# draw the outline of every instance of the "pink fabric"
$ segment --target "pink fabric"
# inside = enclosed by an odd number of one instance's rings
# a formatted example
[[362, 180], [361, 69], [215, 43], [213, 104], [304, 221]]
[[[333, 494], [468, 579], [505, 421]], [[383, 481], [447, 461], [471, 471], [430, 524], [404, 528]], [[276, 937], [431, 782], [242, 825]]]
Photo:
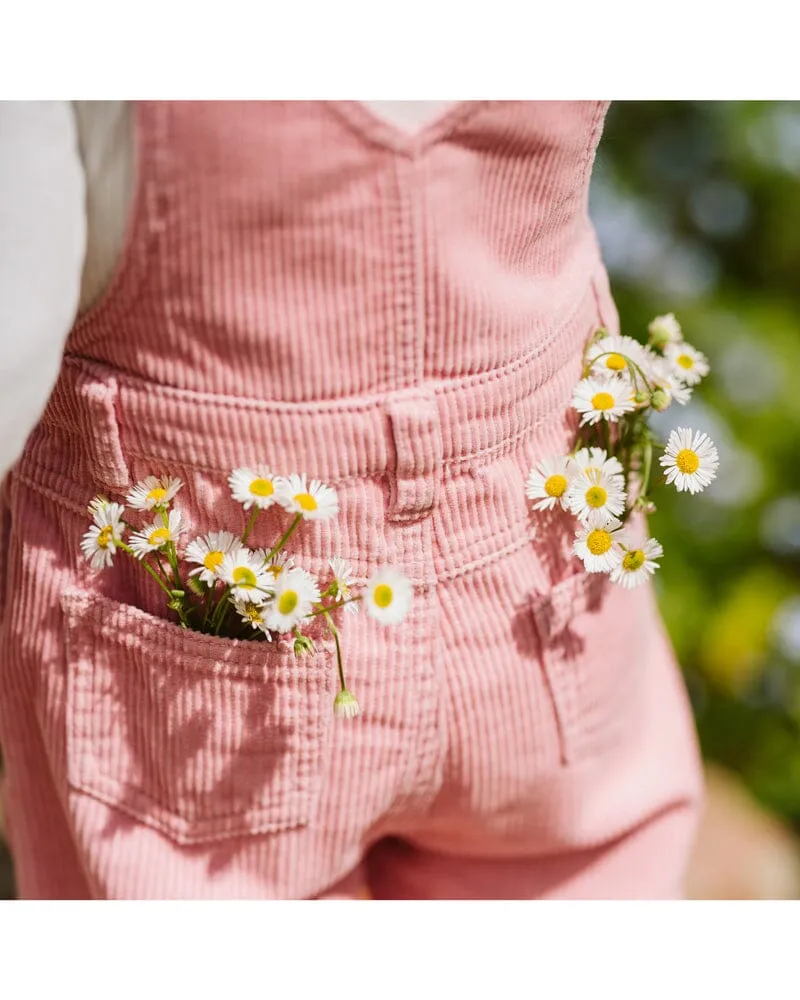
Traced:
[[[589, 174], [606, 106], [600, 102], [480, 102], [459, 104], [415, 137], [406, 137], [353, 102], [141, 105], [137, 113], [138, 191], [126, 252], [108, 294], [72, 331], [58, 386], [18, 465], [4, 484], [0, 725], [19, 888], [28, 897], [322, 897], [370, 892], [379, 896], [667, 896], [679, 894], [700, 795], [697, 750], [685, 693], [649, 589], [627, 592], [585, 575], [569, 553], [571, 524], [559, 516], [530, 516], [523, 479], [536, 459], [565, 449], [571, 428], [568, 405], [585, 341], [600, 323], [616, 330], [617, 318], [587, 212]], [[184, 632], [169, 620], [151, 579], [125, 561], [93, 576], [79, 553], [86, 504], [95, 492], [118, 493], [147, 473], [179, 475], [186, 483], [180, 503], [196, 531], [230, 527], [243, 517], [225, 485], [229, 468], [254, 462], [320, 477], [340, 491], [341, 515], [300, 535], [301, 564], [320, 572], [334, 553], [352, 560], [359, 578], [388, 561], [412, 578], [416, 602], [403, 628], [383, 629], [363, 615], [345, 625], [347, 677], [364, 710], [358, 720], [334, 720], [335, 662], [327, 641], [311, 659], [295, 661], [287, 651]], [[253, 539], [263, 545], [278, 525], [270, 513]]]

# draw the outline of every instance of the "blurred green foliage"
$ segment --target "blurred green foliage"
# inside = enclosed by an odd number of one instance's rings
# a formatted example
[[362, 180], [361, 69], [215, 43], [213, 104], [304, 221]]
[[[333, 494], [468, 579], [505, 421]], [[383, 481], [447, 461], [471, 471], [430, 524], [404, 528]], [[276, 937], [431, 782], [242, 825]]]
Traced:
[[657, 314], [674, 311], [688, 340], [707, 354], [713, 369], [688, 407], [673, 406], [659, 419], [665, 436], [671, 426], [684, 425], [708, 431], [720, 450], [719, 479], [699, 498], [664, 490], [650, 528], [666, 549], [657, 583], [663, 613], [686, 674], [705, 754], [739, 772], [757, 796], [800, 828], [800, 256], [800, 102], [623, 102], [611, 106], [592, 182], [591, 209], [608, 267], [624, 331], [644, 340], [648, 321]]

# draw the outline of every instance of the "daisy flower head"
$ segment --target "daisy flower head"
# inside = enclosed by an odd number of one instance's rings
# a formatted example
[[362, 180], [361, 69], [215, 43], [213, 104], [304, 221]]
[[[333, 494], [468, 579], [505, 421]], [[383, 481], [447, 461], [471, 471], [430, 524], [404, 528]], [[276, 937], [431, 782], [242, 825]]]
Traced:
[[566, 496], [572, 476], [569, 457], [553, 456], [542, 460], [531, 470], [526, 483], [526, 496], [535, 501], [532, 509], [539, 510], [550, 509], [557, 505], [566, 508]]
[[243, 621], [251, 625], [255, 631], [260, 631], [268, 640], [272, 638], [271, 634], [267, 628], [265, 620], [265, 606], [260, 604], [255, 603], [249, 600], [231, 596], [229, 599], [233, 605], [237, 613]]
[[651, 346], [663, 351], [668, 344], [679, 344], [683, 339], [681, 327], [673, 313], [655, 317], [648, 326]]
[[669, 363], [676, 378], [688, 385], [696, 385], [710, 370], [707, 358], [702, 353], [687, 343], [668, 345], [665, 351], [665, 356]]
[[632, 384], [628, 378], [618, 375], [605, 378], [591, 376], [580, 381], [574, 391], [572, 405], [582, 416], [581, 425], [594, 424], [601, 420], [614, 422], [623, 415], [635, 409]]
[[273, 579], [277, 579], [282, 573], [290, 569], [294, 566], [294, 558], [288, 555], [287, 551], [282, 551], [269, 558], [270, 552], [262, 549], [257, 554], [263, 559], [266, 571], [272, 575]]
[[244, 546], [239, 544], [224, 555], [217, 574], [231, 588], [231, 595], [235, 598], [257, 604], [262, 604], [269, 599], [274, 589], [272, 576], [267, 573], [263, 557]]
[[678, 428], [671, 431], [664, 454], [659, 460], [665, 471], [667, 483], [674, 484], [678, 492], [687, 491], [693, 494], [699, 493], [713, 481], [719, 462], [717, 449], [707, 434], [693, 431], [686, 428]]
[[311, 613], [314, 604], [319, 602], [321, 598], [319, 587], [313, 576], [302, 568], [295, 567], [280, 574], [274, 584], [274, 596], [267, 608], [266, 624], [271, 630], [283, 633], [291, 630], [302, 619]]
[[128, 493], [126, 499], [131, 506], [138, 510], [166, 510], [172, 500], [183, 485], [182, 480], [172, 477], [157, 478], [153, 476], [148, 476], [136, 484]]
[[268, 508], [277, 502], [277, 478], [265, 467], [259, 466], [254, 468], [244, 467], [234, 469], [227, 480], [229, 484], [233, 498], [243, 505], [244, 510], [248, 510], [254, 506], [260, 509]]
[[131, 535], [129, 545], [135, 557], [141, 560], [150, 553], [163, 549], [167, 544], [175, 542], [183, 527], [181, 515], [177, 510], [170, 510], [168, 516], [166, 525], [160, 517], [150, 525]]
[[396, 625], [402, 621], [411, 604], [413, 591], [410, 581], [396, 570], [387, 567], [379, 569], [367, 583], [364, 600], [368, 614], [380, 623], [386, 625]]
[[583, 562], [588, 573], [610, 573], [620, 561], [621, 555], [619, 545], [615, 544], [614, 534], [621, 526], [621, 522], [615, 518], [609, 518], [604, 522], [593, 525], [585, 525], [577, 532], [574, 547], [574, 552]]
[[113, 503], [101, 498], [95, 498], [89, 508], [93, 518], [93, 523], [82, 538], [81, 547], [85, 557], [95, 571], [112, 565], [117, 545], [123, 538], [124, 526], [121, 519], [124, 513], [124, 507], [117, 503]]
[[358, 716], [360, 712], [360, 707], [354, 695], [348, 689], [344, 688], [338, 692], [334, 701], [334, 715], [343, 718], [353, 718]]
[[358, 612], [358, 602], [352, 600], [353, 572], [350, 563], [338, 556], [334, 556], [329, 562], [333, 576], [333, 596], [337, 602], [346, 601], [345, 610], [354, 614]]
[[668, 398], [665, 406], [659, 408], [664, 410], [673, 400], [681, 405], [688, 403], [692, 394], [692, 389], [676, 372], [671, 362], [665, 358], [660, 358], [653, 369], [653, 383], [656, 390], [661, 390]]
[[659, 567], [658, 559], [663, 555], [663, 547], [655, 538], [650, 538], [639, 548], [623, 548], [623, 553], [619, 562], [612, 570], [610, 576], [612, 582], [629, 589], [636, 587], [648, 581]]
[[[654, 353], [634, 339], [623, 335], [610, 335], [591, 345], [587, 353], [587, 361], [596, 375], [627, 375], [632, 378], [628, 359], [648, 377], [654, 362], [658, 360]], [[638, 378], [639, 373], [634, 369]]]
[[605, 449], [597, 447], [579, 449], [571, 458], [573, 476], [580, 474], [588, 475], [599, 474], [607, 476], [624, 476], [623, 466], [615, 456], [608, 456]]
[[567, 502], [570, 510], [584, 524], [592, 526], [605, 523], [612, 517], [620, 516], [625, 509], [626, 493], [622, 475], [608, 475], [601, 472], [592, 471], [587, 473], [580, 473], [573, 481], [567, 496]]
[[338, 514], [338, 497], [335, 490], [314, 479], [307, 485], [305, 474], [301, 475], [293, 473], [280, 481], [278, 502], [289, 512], [299, 514], [306, 520], [327, 520]]
[[212, 587], [218, 578], [225, 555], [235, 550], [242, 543], [229, 531], [217, 531], [198, 537], [188, 544], [185, 553], [185, 558], [188, 562], [196, 564], [196, 568], [190, 571], [190, 576], [199, 575], [199, 579]]

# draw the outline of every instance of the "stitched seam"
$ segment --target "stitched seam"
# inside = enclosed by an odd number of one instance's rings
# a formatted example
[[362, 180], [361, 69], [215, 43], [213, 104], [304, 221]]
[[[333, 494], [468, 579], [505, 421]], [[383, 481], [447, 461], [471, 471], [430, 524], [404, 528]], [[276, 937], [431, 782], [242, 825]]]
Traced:
[[[268, 402], [248, 397], [241, 398], [181, 388], [148, 380], [90, 357], [72, 353], [65, 355], [65, 362], [74, 368], [80, 368], [85, 364], [96, 366], [117, 377], [119, 386], [134, 391], [146, 390], [147, 394], [194, 403], [204, 403], [221, 409], [260, 413], [266, 416], [285, 414], [293, 416], [343, 414], [362, 414], [374, 411], [382, 414], [387, 395], [416, 396], [409, 390], [416, 390], [425, 395], [425, 389], [432, 390], [437, 397], [461, 392], [473, 386], [482, 386], [512, 375], [542, 355], [551, 345], [575, 320], [585, 306], [587, 297], [593, 293], [591, 275], [579, 303], [552, 332], [551, 336], [532, 350], [488, 371], [455, 377], [445, 382], [432, 378], [420, 385], [404, 385], [383, 394], [369, 396], [359, 403], [344, 403], [336, 401], [318, 403], [273, 401]], [[562, 369], [556, 369], [534, 388], [538, 389], [548, 384]], [[121, 408], [125, 410], [124, 401]]]

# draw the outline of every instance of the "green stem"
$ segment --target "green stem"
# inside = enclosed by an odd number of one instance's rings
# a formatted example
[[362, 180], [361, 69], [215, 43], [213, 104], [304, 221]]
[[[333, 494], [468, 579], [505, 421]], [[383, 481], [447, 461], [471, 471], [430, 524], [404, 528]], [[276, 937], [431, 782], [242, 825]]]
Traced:
[[173, 595], [171, 590], [158, 574], [153, 567], [143, 560], [138, 559], [129, 546], [121, 541], [116, 541], [116, 546], [132, 556], [136, 561], [141, 563], [145, 570], [149, 572], [161, 588], [172, 599]]
[[211, 627], [215, 634], [218, 634], [223, 621], [228, 607], [227, 599], [231, 589], [229, 585], [226, 585], [218, 602], [211, 619]]
[[241, 540], [243, 544], [246, 542], [256, 522], [258, 516], [260, 512], [260, 508], [256, 505], [254, 505], [249, 519], [246, 526]]
[[295, 531], [302, 520], [302, 514], [297, 514], [293, 522], [284, 534], [278, 541], [268, 554], [265, 561], [269, 563], [274, 556], [280, 552]]
[[213, 597], [215, 586], [206, 584], [208, 588], [205, 599], [203, 610], [203, 622], [202, 626], [204, 630], [208, 620], [209, 613], [211, 609], [213, 601]]
[[640, 499], [647, 498], [649, 491], [649, 486], [652, 464], [652, 443], [648, 437], [645, 442], [644, 463], [644, 468], [642, 476], [642, 490], [640, 494]]
[[312, 618], [321, 615], [326, 615], [330, 612], [346, 606], [347, 604], [359, 601], [363, 598], [359, 596], [347, 600], [332, 604], [326, 607], [321, 608], [306, 615], [305, 618]]
[[346, 690], [346, 685], [343, 670], [341, 650], [338, 630], [334, 624], [330, 614], [326, 612], [326, 617], [329, 628], [334, 638], [337, 656], [337, 664], [341, 688], [342, 691]]

